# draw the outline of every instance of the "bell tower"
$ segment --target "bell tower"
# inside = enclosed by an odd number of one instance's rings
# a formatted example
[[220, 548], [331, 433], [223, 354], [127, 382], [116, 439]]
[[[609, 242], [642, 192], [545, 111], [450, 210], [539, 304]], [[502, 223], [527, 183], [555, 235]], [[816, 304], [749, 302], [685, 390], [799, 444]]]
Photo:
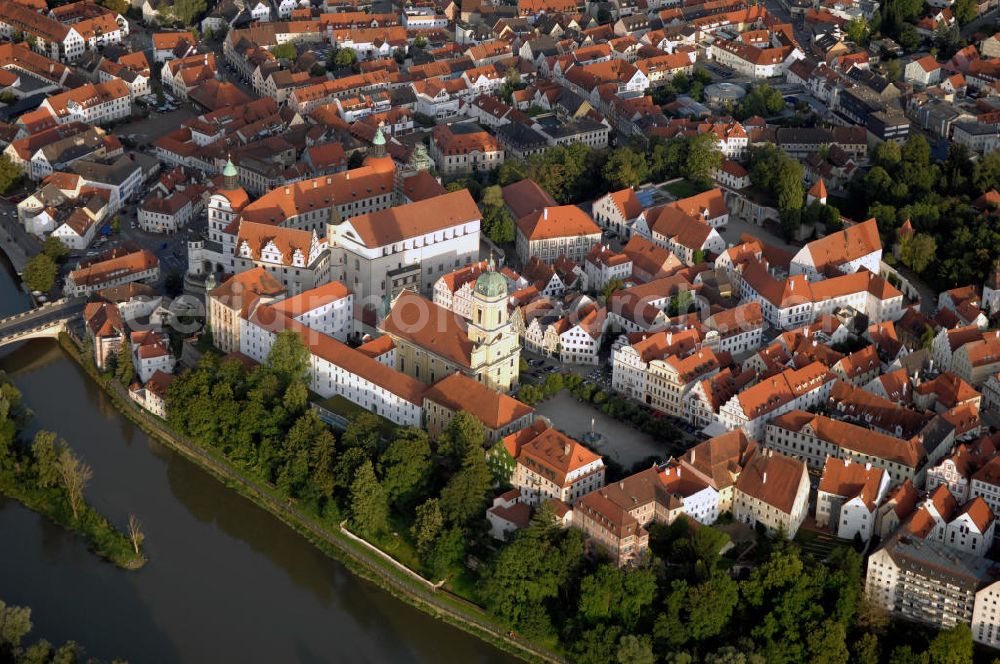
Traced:
[[1000, 312], [1000, 258], [994, 262], [991, 272], [984, 285], [981, 306], [987, 311], [989, 316], [993, 316]]
[[492, 256], [485, 271], [477, 278], [472, 298], [472, 317], [468, 332], [471, 340], [476, 343], [489, 343], [508, 326], [507, 299], [507, 291], [506, 282], [503, 276], [496, 272]]
[[506, 279], [496, 270], [492, 255], [484, 272], [476, 280], [472, 295], [472, 317], [467, 327], [467, 336], [475, 345], [472, 355], [472, 367], [478, 380], [491, 389], [509, 391], [518, 381], [520, 346], [518, 336], [508, 315], [508, 295]]

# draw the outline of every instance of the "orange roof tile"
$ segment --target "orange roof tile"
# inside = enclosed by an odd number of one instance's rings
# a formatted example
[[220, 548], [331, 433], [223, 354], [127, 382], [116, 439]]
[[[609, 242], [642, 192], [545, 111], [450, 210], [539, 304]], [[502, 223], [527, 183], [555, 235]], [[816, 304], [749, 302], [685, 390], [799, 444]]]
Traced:
[[454, 411], [466, 411], [481, 421], [486, 428], [495, 430], [504, 428], [511, 423], [533, 413], [534, 409], [512, 397], [491, 389], [458, 371], [432, 385], [424, 394], [425, 400], [432, 401]]
[[548, 428], [527, 443], [523, 444], [517, 457], [517, 462], [544, 476], [558, 486], [564, 487], [569, 485], [568, 476], [572, 473], [600, 460], [600, 456], [596, 454], [583, 445], [553, 428]]
[[463, 189], [429, 199], [353, 217], [343, 223], [344, 233], [350, 238], [352, 230], [360, 242], [370, 248], [379, 247], [451, 227], [470, 223], [480, 220], [481, 216], [480, 210], [467, 190]]
[[546, 207], [520, 218], [517, 222], [518, 231], [524, 235], [529, 241], [542, 240], [564, 237], [574, 237], [595, 235], [599, 237], [602, 232], [600, 228], [591, 217], [578, 207], [573, 205]]
[[735, 486], [738, 491], [769, 504], [784, 513], [790, 513], [796, 499], [801, 481], [807, 474], [805, 463], [801, 461], [775, 452], [768, 454], [759, 454], [754, 456], [740, 474]]

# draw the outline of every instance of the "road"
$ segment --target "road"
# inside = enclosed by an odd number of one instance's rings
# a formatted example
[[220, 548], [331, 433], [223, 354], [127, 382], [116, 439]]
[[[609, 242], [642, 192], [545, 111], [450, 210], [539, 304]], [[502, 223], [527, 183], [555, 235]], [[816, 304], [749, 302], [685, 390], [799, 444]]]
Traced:
[[41, 246], [39, 241], [25, 230], [18, 220], [16, 205], [5, 199], [0, 198], [0, 245], [10, 260], [17, 273], [22, 273], [27, 260], [40, 251]]
[[978, 30], [983, 27], [988, 25], [997, 20], [998, 16], [998, 7], [978, 17], [969, 23], [960, 30], [960, 34], [963, 39], [967, 40]]
[[69, 298], [61, 302], [35, 309], [4, 319], [0, 321], [0, 345], [4, 344], [6, 339], [14, 335], [34, 329], [57, 321], [76, 317], [83, 312], [86, 302], [86, 298]]

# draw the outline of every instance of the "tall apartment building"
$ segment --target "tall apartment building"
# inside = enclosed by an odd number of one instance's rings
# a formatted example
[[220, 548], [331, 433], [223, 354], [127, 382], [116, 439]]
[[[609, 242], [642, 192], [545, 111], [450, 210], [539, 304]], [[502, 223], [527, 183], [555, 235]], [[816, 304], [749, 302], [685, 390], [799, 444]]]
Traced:
[[907, 619], [928, 624], [940, 629], [947, 629], [962, 623], [971, 625], [974, 640], [996, 648], [1000, 643], [1000, 603], [1000, 583], [997, 579], [1000, 569], [995, 563], [985, 558], [957, 551], [940, 542], [911, 537], [902, 529], [869, 557], [865, 583], [865, 592], [869, 600], [881, 608]]

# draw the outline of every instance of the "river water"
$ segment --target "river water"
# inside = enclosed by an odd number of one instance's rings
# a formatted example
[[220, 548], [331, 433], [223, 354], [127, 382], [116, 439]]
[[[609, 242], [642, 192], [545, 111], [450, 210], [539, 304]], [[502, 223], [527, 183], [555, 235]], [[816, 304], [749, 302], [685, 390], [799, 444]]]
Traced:
[[[187, 460], [153, 440], [119, 416], [82, 370], [51, 341], [33, 341], [0, 350], [0, 368], [9, 373], [35, 415], [31, 426], [56, 431], [95, 469], [87, 495], [91, 502], [121, 528], [132, 511], [143, 520], [149, 563], [139, 572], [124, 572], [90, 554], [80, 540], [16, 503], [0, 498], [0, 600], [33, 608], [34, 636], [58, 643], [75, 639], [93, 656], [108, 660], [119, 656], [133, 662], [299, 662], [307, 664], [323, 662], [510, 662], [508, 655], [395, 599], [375, 586], [357, 578], [269, 514], [227, 488]], [[5, 264], [0, 269], [0, 318], [29, 306]]]

